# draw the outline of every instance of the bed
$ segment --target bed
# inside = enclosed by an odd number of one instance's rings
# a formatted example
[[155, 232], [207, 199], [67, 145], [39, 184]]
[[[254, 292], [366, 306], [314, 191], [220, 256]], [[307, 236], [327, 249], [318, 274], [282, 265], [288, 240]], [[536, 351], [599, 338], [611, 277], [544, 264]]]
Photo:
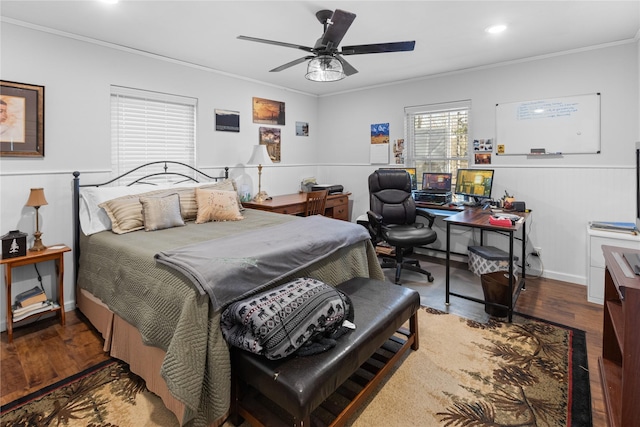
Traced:
[[[272, 232], [278, 236], [283, 228], [299, 229], [306, 219], [298, 217], [242, 208], [238, 198], [236, 203], [242, 219], [198, 223], [200, 212], [193, 205], [205, 206], [199, 197], [206, 192], [228, 196], [230, 205], [235, 187], [227, 172], [221, 177], [211, 177], [189, 166], [173, 162], [155, 162], [135, 169], [136, 174], [125, 174], [104, 184], [80, 184], [80, 173], [74, 172], [74, 251], [77, 307], [104, 337], [104, 350], [129, 364], [132, 371], [144, 378], [149, 389], [160, 396], [182, 425], [204, 426], [221, 425], [227, 417], [230, 405], [230, 353], [219, 329], [220, 314], [227, 303], [247, 294], [246, 290], [217, 304], [184, 273], [158, 260], [159, 254], [177, 253], [184, 248], [200, 249], [202, 257], [210, 256], [212, 246], [235, 248], [227, 263], [239, 262], [238, 271], [254, 268], [260, 259], [256, 253], [259, 241]], [[284, 283], [297, 277], [312, 277], [334, 286], [356, 276], [385, 280], [370, 239], [358, 239], [330, 250], [312, 262], [304, 261], [288, 271], [281, 270], [270, 277], [255, 278], [255, 292]], [[184, 225], [152, 229], [166, 218], [151, 215], [150, 203], [169, 203], [172, 208], [177, 197]], [[114, 212], [126, 205], [136, 220], [118, 218]], [[353, 224], [324, 218], [330, 230], [334, 225], [360, 227]], [[226, 279], [221, 279], [221, 286], [240, 275], [231, 273]], [[248, 254], [246, 258], [236, 256], [245, 246]], [[157, 179], [177, 181], [159, 186]], [[151, 172], [140, 177], [140, 169], [151, 168]], [[162, 205], [161, 212], [172, 212], [166, 205]], [[173, 168], [186, 168], [186, 172], [176, 172]], [[301, 239], [312, 244], [315, 238]], [[284, 253], [279, 256], [285, 259], [291, 254]]]

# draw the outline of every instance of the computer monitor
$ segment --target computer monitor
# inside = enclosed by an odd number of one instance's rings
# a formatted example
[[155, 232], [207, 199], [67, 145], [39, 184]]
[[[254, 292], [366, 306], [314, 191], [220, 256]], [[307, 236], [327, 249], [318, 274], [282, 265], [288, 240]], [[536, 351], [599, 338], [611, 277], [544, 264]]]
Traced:
[[452, 173], [444, 173], [424, 172], [422, 179], [422, 190], [427, 192], [438, 193], [444, 193], [451, 192], [451, 187]]
[[470, 198], [475, 204], [480, 204], [482, 199], [486, 199], [491, 198], [492, 185], [494, 170], [484, 169], [458, 169], [455, 190], [455, 194], [459, 195], [463, 195]]

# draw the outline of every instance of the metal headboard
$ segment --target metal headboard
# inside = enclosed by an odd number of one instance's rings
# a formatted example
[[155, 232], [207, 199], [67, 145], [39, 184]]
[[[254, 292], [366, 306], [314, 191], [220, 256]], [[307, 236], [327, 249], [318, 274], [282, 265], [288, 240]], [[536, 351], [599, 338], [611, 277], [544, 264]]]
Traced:
[[[173, 177], [185, 178], [173, 184], [178, 184], [188, 181], [199, 182], [203, 179], [207, 179], [213, 181], [228, 179], [229, 175], [229, 167], [224, 167], [224, 176], [218, 177], [211, 176], [190, 165], [181, 162], [171, 161], [155, 161], [144, 164], [122, 174], [106, 182], [95, 184], [80, 184], [80, 171], [73, 171], [73, 235], [74, 273], [74, 285], [76, 285], [78, 273], [80, 252], [80, 234], [81, 232], [79, 214], [79, 208], [80, 188], [85, 187], [98, 187], [105, 186], [126, 178], [135, 172], [145, 168], [152, 168], [153, 165], [162, 165], [163, 171], [150, 173], [139, 178], [134, 179], [123, 186], [130, 186], [136, 184], [149, 184], [156, 185], [157, 183], [146, 181], [150, 178], [165, 176], [165, 177]], [[195, 172], [195, 176], [191, 176], [179, 171], [181, 167]], [[177, 167], [178, 171], [169, 170], [170, 165]]]

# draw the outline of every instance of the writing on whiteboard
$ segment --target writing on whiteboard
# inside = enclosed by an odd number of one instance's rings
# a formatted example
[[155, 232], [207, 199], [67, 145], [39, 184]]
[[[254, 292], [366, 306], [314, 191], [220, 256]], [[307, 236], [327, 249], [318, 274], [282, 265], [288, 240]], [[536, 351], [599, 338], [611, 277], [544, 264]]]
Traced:
[[516, 111], [517, 120], [527, 120], [544, 119], [565, 117], [569, 117], [578, 112], [578, 102], [573, 102], [551, 101], [540, 100], [520, 104]]

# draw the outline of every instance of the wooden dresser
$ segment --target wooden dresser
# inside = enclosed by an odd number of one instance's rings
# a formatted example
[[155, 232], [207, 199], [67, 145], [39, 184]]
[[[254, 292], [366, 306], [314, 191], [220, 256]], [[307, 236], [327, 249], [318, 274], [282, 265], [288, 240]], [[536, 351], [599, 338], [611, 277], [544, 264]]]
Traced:
[[[273, 196], [271, 200], [267, 200], [261, 203], [253, 202], [242, 202], [243, 207], [278, 213], [294, 215], [302, 215], [305, 211], [306, 197], [306, 193], [300, 192], [301, 193]], [[349, 221], [349, 207], [348, 205], [350, 193], [340, 193], [328, 195], [326, 203], [324, 215], [331, 218]]]
[[610, 246], [602, 246], [605, 260], [604, 297], [604, 313], [602, 355], [599, 359], [599, 363], [609, 427], [622, 427], [638, 425], [640, 418], [640, 406], [638, 399], [640, 391], [640, 277], [631, 273], [628, 266], [621, 256], [624, 252], [640, 253], [640, 250]]

